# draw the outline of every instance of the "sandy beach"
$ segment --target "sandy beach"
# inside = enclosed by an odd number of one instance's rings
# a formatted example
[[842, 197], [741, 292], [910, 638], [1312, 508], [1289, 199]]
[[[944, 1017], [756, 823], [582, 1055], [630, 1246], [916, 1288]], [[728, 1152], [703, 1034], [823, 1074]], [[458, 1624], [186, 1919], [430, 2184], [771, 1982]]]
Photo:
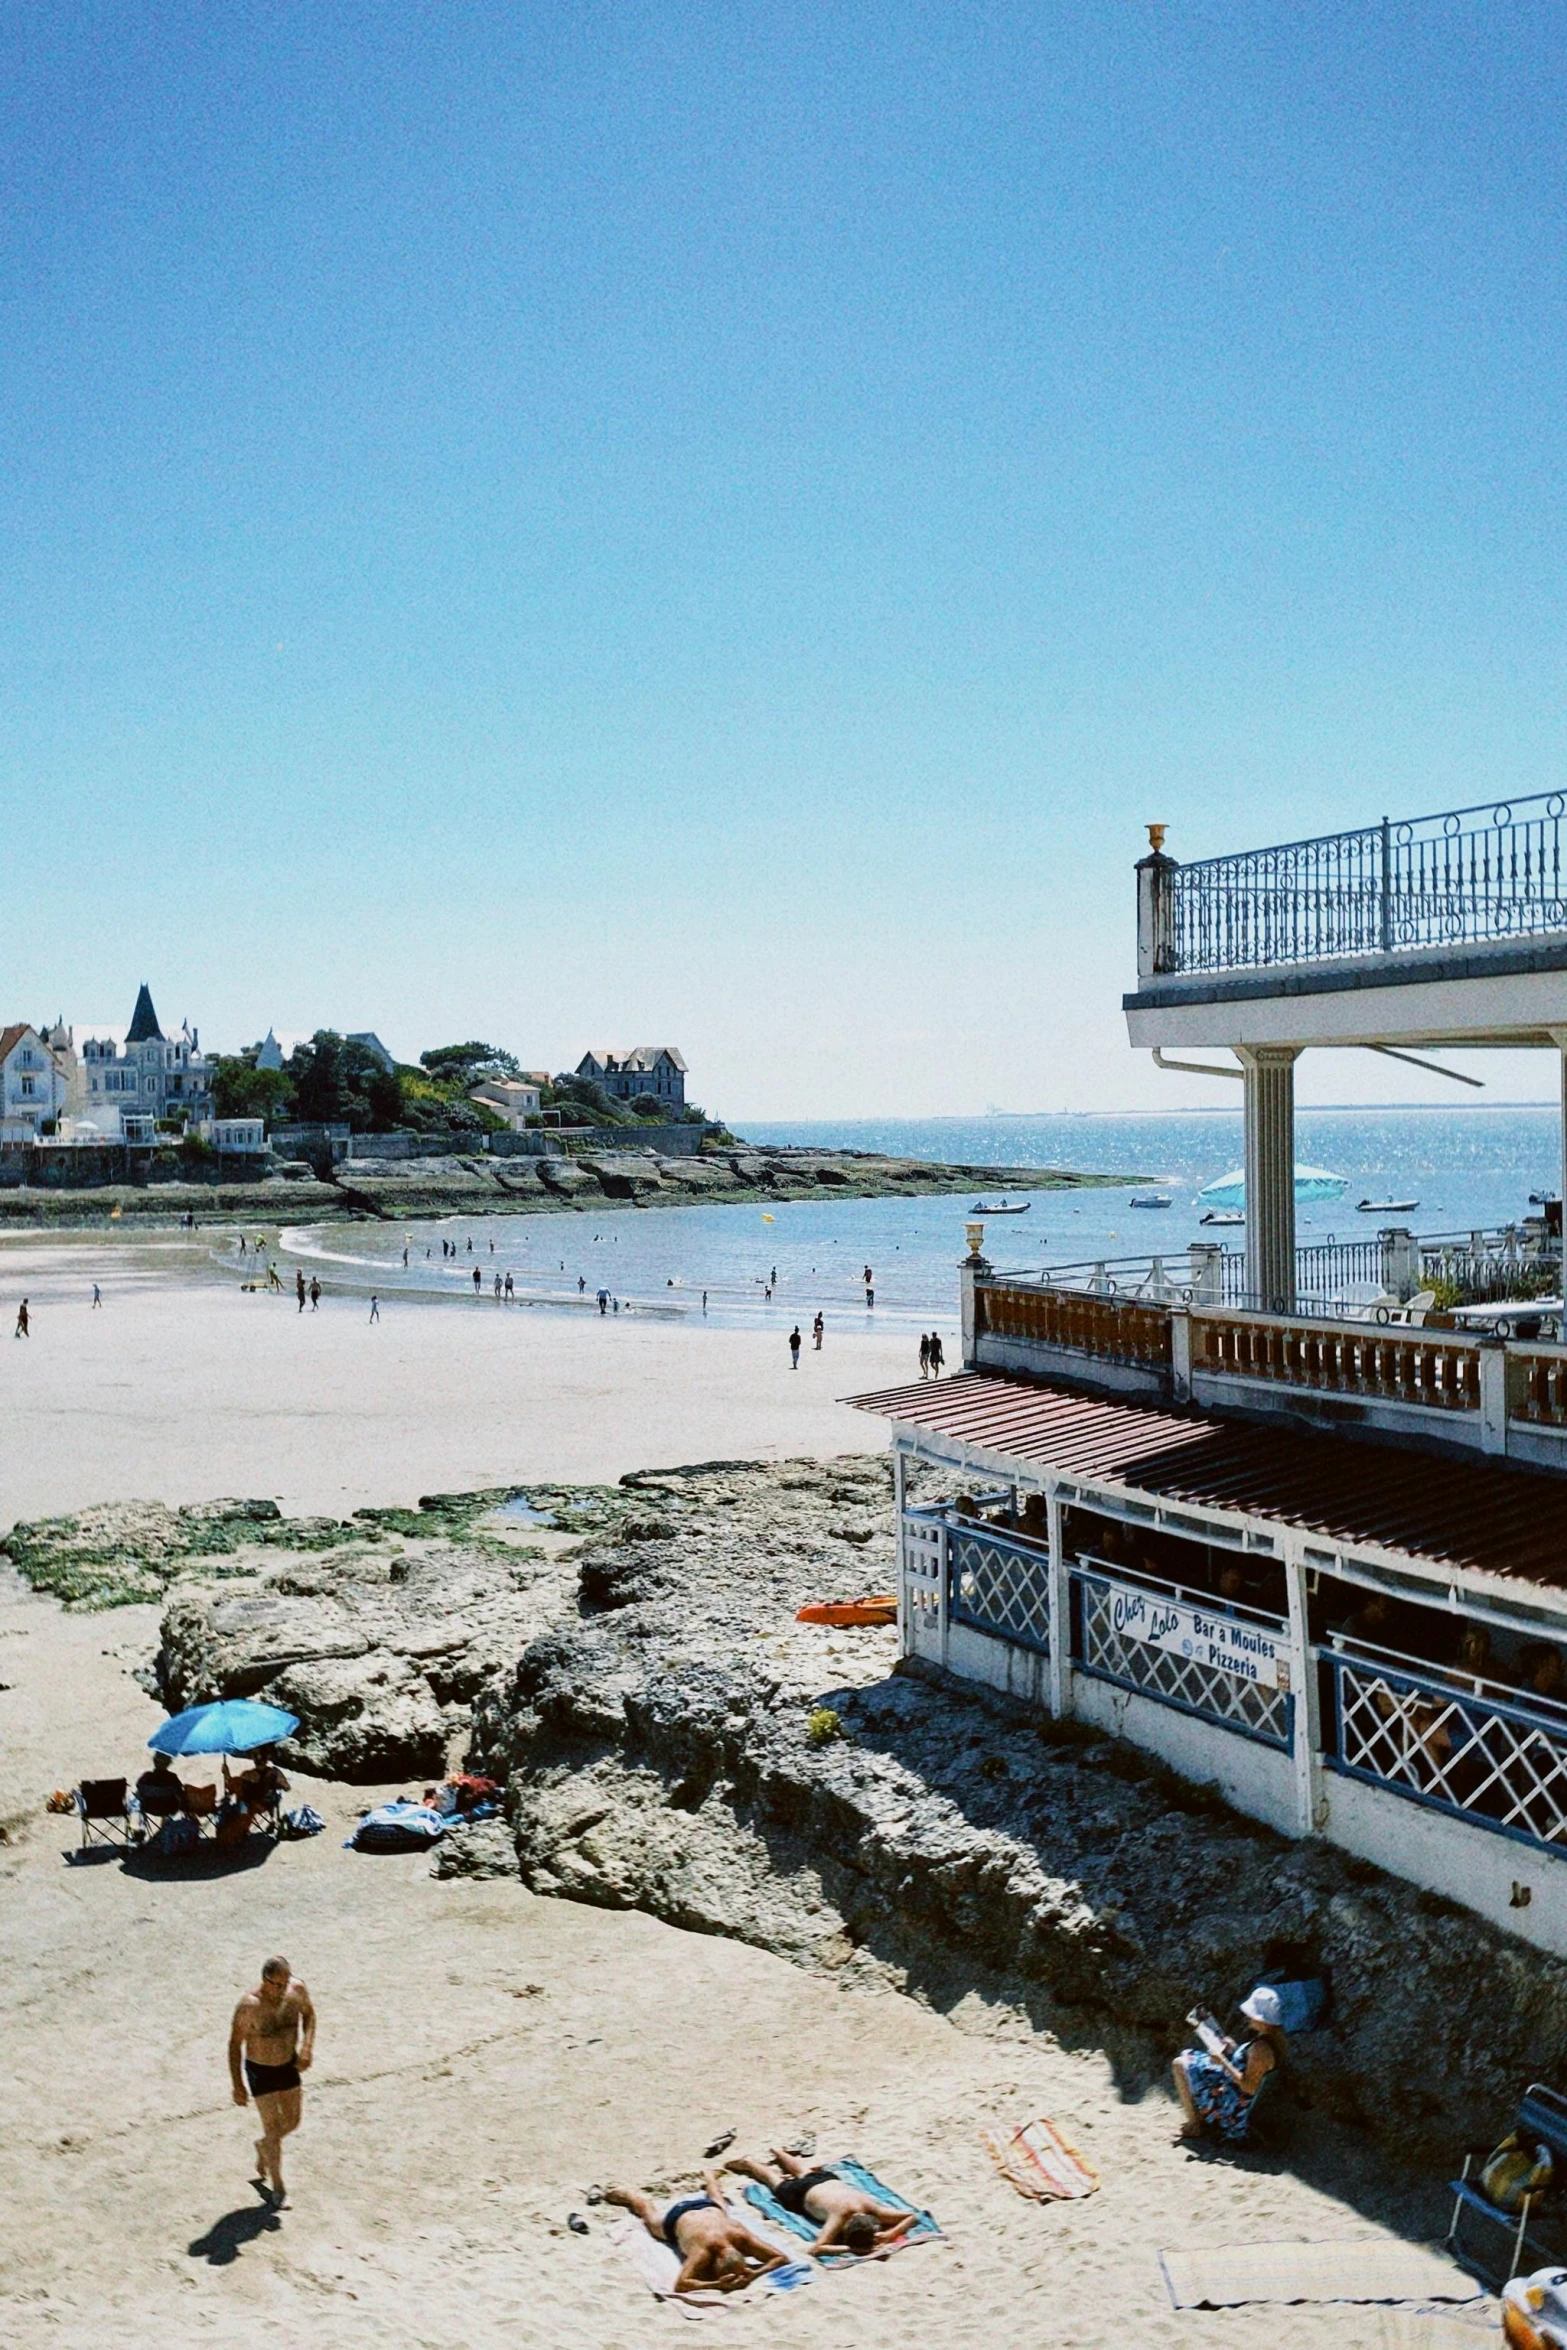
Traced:
[[[818, 2350], [854, 2343], [1073, 2341], [1091, 2350], [1291, 2344], [1437, 2350], [1488, 2339], [1494, 2317], [1351, 2305], [1172, 2312], [1157, 2260], [1161, 2248], [1441, 2232], [1438, 2184], [1388, 2179], [1368, 2151], [1203, 2162], [1175, 2143], [1175, 2109], [1157, 2086], [1129, 2099], [1091, 2039], [1073, 2050], [974, 2000], [950, 2018], [872, 1984], [840, 1985], [757, 1950], [625, 1914], [537, 1898], [513, 1882], [437, 1881], [424, 1858], [368, 1859], [341, 1846], [370, 1790], [302, 1781], [330, 1831], [235, 1870], [68, 1862], [76, 1826], [42, 1812], [44, 1794], [85, 1774], [134, 1771], [161, 1710], [131, 1676], [157, 1637], [152, 1608], [70, 1616], [9, 1578], [0, 1599], [0, 2105], [0, 2204], [7, 2217], [0, 2332], [8, 2343], [147, 2347], [180, 2336], [230, 2345], [629, 2346], [671, 2339], [694, 2321], [646, 2292], [587, 2190], [615, 2175], [671, 2192], [694, 2180], [706, 2140], [730, 2127], [748, 2148], [814, 2130], [824, 2158], [855, 2153], [939, 2216], [945, 2241], [695, 2322]], [[660, 1461], [879, 1449], [881, 1430], [834, 1400], [907, 1371], [903, 1341], [845, 1340], [792, 1371], [772, 1336], [445, 1306], [405, 1307], [370, 1328], [363, 1300], [327, 1300], [315, 1316], [211, 1278], [195, 1257], [46, 1241], [0, 1258], [7, 1296], [25, 1276], [35, 1316], [29, 1341], [0, 1337], [5, 1521], [109, 1499], [273, 1495], [289, 1510], [331, 1511], [532, 1476], [603, 1479]], [[274, 2214], [247, 2182], [253, 2126], [229, 2101], [223, 2051], [231, 2006], [273, 1947], [287, 1953], [321, 2009], [321, 2047], [290, 2161], [292, 2208]], [[1101, 2193], [1078, 2205], [1030, 2206], [997, 2180], [978, 2131], [1050, 2113], [1103, 2175]]]

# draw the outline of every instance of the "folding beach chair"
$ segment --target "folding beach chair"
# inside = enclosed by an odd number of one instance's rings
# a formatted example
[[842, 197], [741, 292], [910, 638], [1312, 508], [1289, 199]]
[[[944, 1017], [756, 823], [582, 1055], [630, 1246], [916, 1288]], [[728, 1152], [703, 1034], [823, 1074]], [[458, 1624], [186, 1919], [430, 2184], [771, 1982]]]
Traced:
[[195, 1821], [199, 1831], [212, 1832], [218, 1807], [219, 1791], [216, 1783], [201, 1785], [186, 1783], [183, 1790], [182, 1815]]
[[[1523, 2146], [1549, 2151], [1556, 2171], [1553, 2187], [1524, 2197], [1517, 2213], [1492, 2203], [1479, 2182], [1489, 2150], [1466, 2151], [1460, 2180], [1448, 2182], [1456, 2200], [1445, 2246], [1460, 2264], [1497, 2290], [1523, 2269], [1527, 2253], [1537, 2265], [1548, 2265], [1560, 2258], [1562, 2230], [1560, 2211], [1562, 2186], [1567, 2183], [1567, 2098], [1543, 2084], [1532, 2084], [1522, 2098], [1513, 2132]], [[1502, 2259], [1483, 2260], [1461, 2244], [1461, 2232], [1466, 2215], [1500, 2234]], [[1545, 2231], [1532, 2224], [1552, 2202], [1557, 2206], [1556, 2224]]]
[[100, 1780], [83, 1780], [73, 1792], [81, 1828], [81, 1850], [96, 1842], [130, 1844], [131, 1822], [127, 1805], [127, 1780], [120, 1778]]

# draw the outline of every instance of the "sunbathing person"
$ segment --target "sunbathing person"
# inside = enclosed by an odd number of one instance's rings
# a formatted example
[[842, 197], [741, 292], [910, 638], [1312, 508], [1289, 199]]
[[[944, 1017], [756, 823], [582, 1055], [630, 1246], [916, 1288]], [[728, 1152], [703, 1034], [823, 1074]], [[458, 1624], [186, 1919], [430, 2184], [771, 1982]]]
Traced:
[[817, 2223], [819, 2233], [807, 2249], [814, 2258], [832, 2250], [846, 2250], [862, 2258], [891, 2248], [919, 2218], [918, 2212], [880, 2204], [872, 2195], [846, 2181], [830, 2166], [811, 2168], [799, 2156], [774, 2148], [768, 2165], [742, 2157], [731, 2158], [726, 2168], [766, 2186], [786, 2211]]
[[673, 2288], [677, 2295], [705, 2290], [740, 2291], [762, 2276], [789, 2264], [791, 2256], [763, 2240], [727, 2210], [717, 2175], [703, 2171], [705, 2193], [663, 2202], [637, 2189], [611, 2185], [604, 2189], [604, 2200], [633, 2211], [656, 2241], [667, 2244], [682, 2263]]
[[1172, 2062], [1172, 2075], [1185, 2119], [1182, 2137], [1197, 2140], [1209, 2129], [1227, 2141], [1239, 2142], [1248, 2136], [1255, 2097], [1288, 2051], [1281, 2020], [1282, 2010], [1277, 1992], [1270, 1986], [1258, 1986], [1241, 2005], [1240, 2013], [1256, 2027], [1255, 2037], [1242, 2044], [1226, 2038], [1222, 2050], [1186, 2049]]

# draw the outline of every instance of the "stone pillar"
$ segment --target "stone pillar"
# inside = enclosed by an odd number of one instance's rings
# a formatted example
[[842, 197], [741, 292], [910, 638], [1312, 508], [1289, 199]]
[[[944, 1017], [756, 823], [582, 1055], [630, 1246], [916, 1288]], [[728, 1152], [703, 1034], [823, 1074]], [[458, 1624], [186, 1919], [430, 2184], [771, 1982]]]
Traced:
[[975, 1369], [977, 1361], [977, 1322], [976, 1283], [979, 1276], [991, 1271], [990, 1263], [981, 1252], [983, 1224], [971, 1224], [968, 1228], [970, 1253], [960, 1265], [961, 1345], [963, 1368]]
[[1178, 868], [1177, 861], [1161, 853], [1165, 827], [1151, 824], [1148, 829], [1153, 852], [1137, 864], [1137, 968], [1140, 981], [1171, 973], [1176, 967], [1173, 881]]
[[1420, 1258], [1414, 1234], [1408, 1228], [1384, 1228], [1379, 1232], [1382, 1254], [1382, 1279], [1385, 1290], [1406, 1301], [1419, 1286]]
[[1270, 1045], [1235, 1047], [1244, 1071], [1245, 1168], [1249, 1293], [1264, 1310], [1289, 1313], [1295, 1306], [1294, 1105], [1293, 1074], [1299, 1047]]

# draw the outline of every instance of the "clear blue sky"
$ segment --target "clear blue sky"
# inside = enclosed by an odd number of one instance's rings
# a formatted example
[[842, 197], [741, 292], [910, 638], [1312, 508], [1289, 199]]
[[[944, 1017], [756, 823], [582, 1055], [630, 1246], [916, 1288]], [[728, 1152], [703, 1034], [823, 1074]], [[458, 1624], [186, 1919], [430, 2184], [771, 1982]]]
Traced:
[[[557, 1067], [592, 1042], [678, 1041], [702, 1100], [735, 1116], [1197, 1103], [1201, 1087], [1156, 1075], [1124, 1045], [1134, 861], [1151, 817], [1185, 856], [1563, 782], [1566, 15], [1552, 5], [787, 4], [159, 5], [9, 3], [1, 10], [0, 791], [6, 817], [2, 1016], [129, 1017], [137, 982], [228, 1046], [277, 1027], [374, 1026], [401, 1052], [476, 1032]], [[1334, 1100], [1432, 1088], [1365, 1057], [1308, 1061], [1302, 1092]], [[1544, 1060], [1494, 1090], [1549, 1089]]]

